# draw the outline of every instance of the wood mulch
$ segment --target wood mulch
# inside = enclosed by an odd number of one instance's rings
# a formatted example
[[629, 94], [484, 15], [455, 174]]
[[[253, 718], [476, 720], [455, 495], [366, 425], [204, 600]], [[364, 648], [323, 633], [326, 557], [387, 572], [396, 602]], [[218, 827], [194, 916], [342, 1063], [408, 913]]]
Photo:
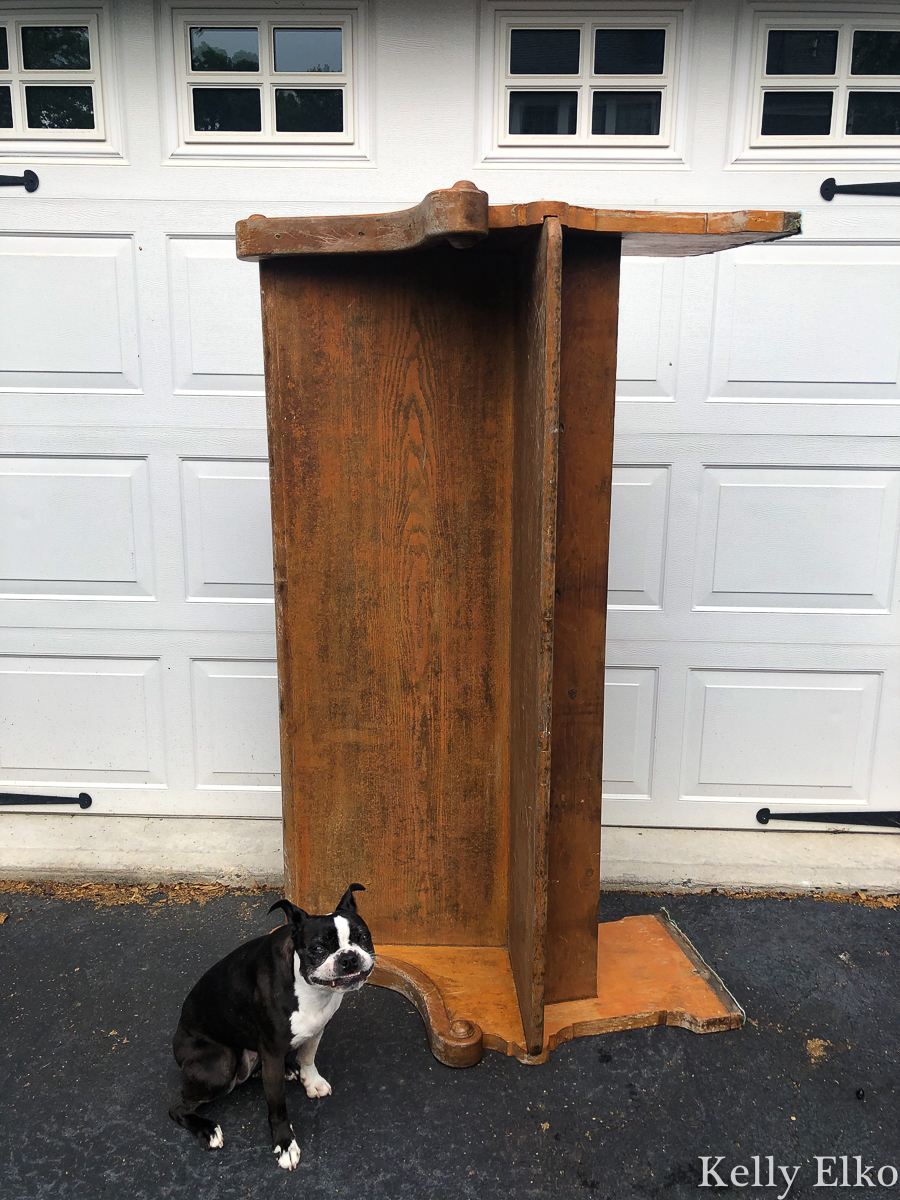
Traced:
[[[259, 886], [235, 887], [216, 882], [202, 883], [187, 883], [126, 884], [122, 883], [0, 880], [0, 893], [41, 896], [69, 901], [89, 901], [101, 906], [196, 903], [200, 905], [227, 895], [258, 895], [278, 889]], [[664, 897], [676, 894], [721, 895], [743, 900], [766, 899], [792, 900], [812, 898], [817, 901], [857, 905], [872, 909], [900, 909], [900, 894], [870, 895], [864, 891], [845, 893], [831, 891], [800, 893], [780, 891], [709, 889], [673, 889], [669, 891], [634, 889], [620, 889], [625, 894]]]
[[258, 886], [242, 888], [215, 882], [204, 883], [128, 884], [101, 882], [83, 882], [0, 880], [0, 893], [40, 896], [68, 901], [89, 901], [99, 906], [197, 903], [202, 906], [209, 901], [228, 895], [259, 895], [268, 890]]
[[872, 909], [900, 909], [900, 894], [885, 894], [871, 895], [862, 890], [850, 893], [830, 891], [795, 892], [764, 890], [735, 890], [719, 888], [685, 888], [668, 891], [621, 889], [624, 894], [664, 897], [676, 895], [718, 895], [747, 900], [761, 899], [792, 900], [809, 899], [831, 903], [856, 905]]

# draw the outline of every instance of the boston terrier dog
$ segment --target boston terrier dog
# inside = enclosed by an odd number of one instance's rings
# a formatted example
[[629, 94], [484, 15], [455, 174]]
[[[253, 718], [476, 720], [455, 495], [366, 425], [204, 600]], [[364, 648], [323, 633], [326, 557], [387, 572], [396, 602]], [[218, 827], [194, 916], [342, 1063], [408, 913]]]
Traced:
[[285, 1080], [299, 1079], [310, 1098], [330, 1095], [331, 1087], [316, 1069], [315, 1056], [324, 1028], [341, 1004], [344, 993], [362, 988], [374, 967], [375, 955], [370, 932], [358, 912], [353, 892], [365, 890], [361, 884], [352, 883], [330, 915], [310, 915], [283, 898], [268, 910], [284, 909], [288, 924], [240, 946], [210, 969], [195, 986], [184, 1003], [173, 1045], [175, 1058], [182, 1071], [181, 1100], [170, 1109], [170, 1116], [197, 1137], [206, 1149], [223, 1146], [222, 1127], [197, 1114], [198, 1107], [227, 1095], [261, 1066], [274, 1151], [280, 1167], [291, 1171], [300, 1162], [300, 1152], [288, 1118], [285, 1100]]

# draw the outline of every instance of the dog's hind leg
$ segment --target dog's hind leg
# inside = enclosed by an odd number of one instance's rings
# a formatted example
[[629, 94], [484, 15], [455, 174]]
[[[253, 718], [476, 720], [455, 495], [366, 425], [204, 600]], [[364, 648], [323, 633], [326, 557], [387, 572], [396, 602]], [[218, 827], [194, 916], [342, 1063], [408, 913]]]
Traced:
[[235, 1086], [242, 1084], [250, 1077], [261, 1072], [261, 1065], [260, 1056], [258, 1052], [245, 1049], [242, 1053], [238, 1066], [235, 1081]]
[[220, 1148], [224, 1141], [221, 1127], [210, 1120], [197, 1114], [198, 1107], [227, 1095], [235, 1087], [238, 1065], [237, 1055], [229, 1048], [212, 1042], [200, 1047], [196, 1047], [182, 1058], [182, 1099], [169, 1110], [170, 1117], [197, 1137], [206, 1150]]

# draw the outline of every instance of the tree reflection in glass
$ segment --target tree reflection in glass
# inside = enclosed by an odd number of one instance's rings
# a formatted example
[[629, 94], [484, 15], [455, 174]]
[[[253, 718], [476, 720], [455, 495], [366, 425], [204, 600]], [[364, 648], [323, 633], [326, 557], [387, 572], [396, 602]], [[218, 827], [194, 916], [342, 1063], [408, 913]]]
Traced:
[[88, 86], [29, 85], [25, 87], [27, 121], [29, 128], [60, 129], [94, 129], [95, 123], [92, 88]]
[[197, 87], [192, 90], [194, 129], [198, 132], [261, 132], [260, 91], [255, 88], [217, 88]]
[[277, 88], [276, 93], [276, 129], [280, 132], [343, 132], [343, 98], [341, 89], [289, 89]]
[[58, 71], [91, 70], [89, 28], [84, 26], [63, 26], [41, 25], [37, 26], [22, 26], [21, 33], [23, 67], [27, 70], [44, 71]]
[[192, 27], [190, 31], [191, 51], [191, 70], [196, 71], [214, 72], [259, 71], [258, 32], [256, 28], [214, 28]]

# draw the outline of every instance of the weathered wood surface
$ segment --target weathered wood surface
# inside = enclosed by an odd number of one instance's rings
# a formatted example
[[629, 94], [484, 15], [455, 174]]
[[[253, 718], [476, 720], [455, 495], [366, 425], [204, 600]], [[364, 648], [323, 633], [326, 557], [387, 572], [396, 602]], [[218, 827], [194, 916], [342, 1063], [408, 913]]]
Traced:
[[[678, 1026], [699, 1034], [739, 1028], [745, 1019], [739, 1005], [685, 937], [662, 913], [628, 918], [599, 925], [595, 963], [596, 980], [594, 998], [546, 1005], [543, 1043], [535, 1052], [526, 1048], [509, 958], [503, 949], [474, 946], [441, 947], [414, 945], [376, 945], [381, 972], [372, 978], [375, 983], [399, 991], [415, 1002], [428, 1027], [428, 1013], [436, 1013], [435, 1029], [428, 1028], [428, 1039], [438, 1059], [451, 1065], [470, 1065], [481, 1056], [464, 1037], [455, 1039], [449, 1034], [454, 1024], [463, 1036], [470, 1026], [482, 1045], [531, 1064], [544, 1062], [556, 1047], [574, 1038], [655, 1025]], [[453, 1041], [465, 1042], [466, 1049], [458, 1050]]]
[[[368, 884], [366, 915], [378, 944], [416, 949], [381, 965], [378, 977], [419, 1003], [438, 1058], [459, 1064], [475, 1060], [483, 1043], [536, 1060], [569, 1035], [676, 1019], [669, 1008], [598, 1006], [597, 925], [605, 619], [619, 254], [631, 245], [677, 254], [791, 235], [799, 228], [791, 213], [627, 213], [545, 203], [491, 208], [475, 186], [460, 183], [405, 213], [369, 217], [250, 219], [239, 232], [239, 255], [260, 258], [272, 488], [287, 892], [296, 903], [321, 911], [353, 877]], [[499, 964], [515, 1018], [502, 1036], [481, 1021], [474, 991]], [[431, 983], [417, 978], [427, 950]]]
[[357, 877], [368, 885], [366, 916], [377, 940], [504, 945], [507, 927], [510, 529], [516, 261], [483, 243], [464, 253], [443, 246], [419, 254], [301, 257], [261, 265], [272, 476], [287, 884], [290, 897], [314, 911], [328, 911], [335, 887]]
[[547, 927], [547, 890], [553, 652], [554, 560], [556, 529], [562, 234], [559, 222], [550, 217], [529, 245], [522, 248], [523, 294], [517, 332], [512, 489], [512, 559], [510, 689], [510, 771], [509, 953], [519, 998], [527, 1047], [535, 1053], [542, 1046]]
[[[424, 1022], [430, 1047], [436, 1058], [445, 1065], [453, 1067], [473, 1066], [482, 1059], [485, 1042], [483, 1032], [477, 1024], [455, 1015], [452, 991], [440, 970], [440, 961], [431, 953], [416, 955], [415, 950], [433, 951], [431, 947], [396, 948], [404, 953], [405, 961], [400, 961], [391, 956], [392, 947], [379, 947], [376, 964], [370, 977], [371, 984], [388, 988], [402, 994], [416, 1006]], [[505, 984], [512, 997], [502, 996], [505, 1007], [503, 1022], [508, 1022], [516, 1011], [516, 998], [507, 961], [500, 964], [505, 970], [479, 973], [482, 1012], [486, 1009], [487, 998]], [[492, 954], [507, 959], [504, 949], [487, 950], [479, 948], [481, 959]], [[465, 952], [458, 947], [443, 948], [451, 958]], [[409, 960], [419, 958], [419, 966]]]
[[569, 233], [563, 241], [560, 411], [553, 664], [553, 692], [546, 987], [546, 1004], [595, 996], [597, 921], [600, 881], [602, 747], [607, 584], [619, 281], [619, 240], [617, 236], [591, 237]]
[[446, 240], [458, 248], [465, 248], [488, 235], [488, 196], [468, 181], [461, 181], [452, 188], [430, 192], [415, 208], [398, 212], [344, 216], [272, 218], [256, 215], [236, 223], [237, 257], [251, 261], [259, 261], [268, 257], [307, 254], [389, 253], [424, 247]]
[[349, 216], [324, 216], [273, 218], [255, 215], [236, 224], [237, 257], [250, 261], [304, 254], [388, 253], [424, 247], [446, 240], [458, 248], [468, 247], [494, 230], [539, 226], [551, 215], [568, 229], [599, 233], [621, 233], [623, 255], [684, 256], [703, 254], [745, 244], [776, 240], [800, 233], [800, 213], [771, 210], [750, 210], [720, 213], [593, 209], [553, 200], [489, 207], [487, 194], [468, 181], [461, 181], [451, 188], [433, 191], [416, 207], [398, 212]]
[[599, 924], [597, 948], [597, 998], [547, 1006], [545, 1018], [545, 1055], [571, 1038], [653, 1025], [677, 1026], [696, 1033], [713, 1033], [742, 1027], [745, 1014], [715, 973], [705, 963], [684, 935], [662, 913]]
[[598, 233], [622, 233], [622, 254], [628, 255], [681, 257], [704, 254], [745, 244], [773, 241], [800, 233], [800, 213], [771, 210], [753, 210], [718, 213], [592, 209], [555, 201], [537, 201], [524, 204], [489, 207], [489, 225], [491, 230], [521, 228], [541, 224], [548, 216], [555, 216], [566, 229]]

